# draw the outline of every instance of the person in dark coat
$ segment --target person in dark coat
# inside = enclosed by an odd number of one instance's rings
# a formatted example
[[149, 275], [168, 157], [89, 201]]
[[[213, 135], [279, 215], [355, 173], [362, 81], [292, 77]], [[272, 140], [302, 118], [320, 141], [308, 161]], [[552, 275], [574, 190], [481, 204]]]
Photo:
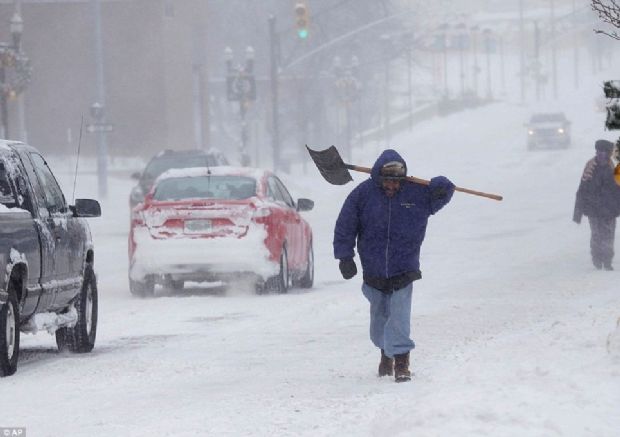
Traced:
[[405, 161], [396, 151], [389, 149], [382, 152], [372, 168], [371, 177], [357, 186], [346, 199], [336, 222], [333, 242], [335, 258], [339, 260], [339, 267], [344, 278], [349, 279], [356, 275], [357, 267], [354, 259], [356, 246], [360, 258], [363, 274], [362, 292], [370, 303], [370, 338], [374, 345], [381, 350], [381, 360], [379, 366], [379, 376], [394, 375], [397, 382], [410, 380], [409, 353], [416, 346], [410, 337], [412, 282], [421, 278], [419, 258], [421, 245], [424, 239], [429, 216], [437, 212], [451, 200], [455, 186], [444, 175], [433, 178], [427, 186], [405, 180], [407, 169]]
[[573, 221], [579, 224], [583, 215], [587, 216], [590, 224], [591, 232], [590, 244], [592, 261], [596, 269], [613, 270], [612, 261], [614, 254], [614, 243], [616, 223], [616, 218], [620, 213], [620, 188], [614, 180], [614, 166], [611, 158], [614, 145], [608, 140], [597, 140], [595, 144], [596, 155], [586, 163], [577, 193], [574, 209]]

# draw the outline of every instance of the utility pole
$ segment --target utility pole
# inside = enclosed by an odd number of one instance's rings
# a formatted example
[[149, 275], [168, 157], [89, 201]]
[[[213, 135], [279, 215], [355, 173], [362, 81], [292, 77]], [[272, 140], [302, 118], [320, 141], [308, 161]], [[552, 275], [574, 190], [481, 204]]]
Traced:
[[478, 98], [479, 85], [478, 75], [479, 77], [480, 67], [478, 61], [478, 34], [479, 28], [477, 25], [470, 28], [470, 35], [473, 53], [473, 86], [475, 97]]
[[520, 51], [520, 69], [519, 73], [520, 81], [521, 103], [524, 103], [525, 99], [525, 44], [524, 25], [524, 21], [523, 0], [519, 0], [519, 29]]
[[497, 35], [498, 39], [499, 48], [500, 64], [500, 72], [502, 88], [502, 94], [506, 95], [506, 87], [505, 72], [504, 53], [504, 49], [503, 38], [501, 35]]
[[[7, 97], [5, 92], [2, 89], [0, 92], [0, 117], [1, 121], [2, 129], [0, 133], [2, 138], [10, 139], [8, 123], [8, 112]], [[3, 65], [0, 65], [0, 83], [4, 85], [6, 78], [5, 69]]]
[[444, 22], [440, 24], [438, 28], [439, 30], [437, 35], [439, 43], [441, 44], [442, 55], [443, 73], [443, 85], [444, 95], [447, 99], [449, 94], [448, 79], [448, 58], [447, 54], [448, 42], [448, 34], [449, 24]]
[[412, 81], [412, 57], [413, 33], [407, 33], [405, 37], [405, 42], [407, 49], [407, 71], [408, 91], [407, 100], [408, 104], [409, 120], [409, 130], [413, 130], [413, 98], [412, 94], [413, 90]]
[[442, 47], [443, 51], [443, 66], [444, 72], [443, 70], [444, 92], [446, 99], [449, 95], [448, 76], [448, 59], [447, 52], [448, 40], [447, 29], [443, 36], [442, 43], [443, 43]]
[[[346, 119], [345, 129], [346, 157], [349, 163], [352, 161], [351, 127], [352, 123], [351, 107], [353, 103], [359, 99], [361, 85], [358, 79], [359, 71], [359, 59], [354, 55], [348, 65], [344, 66], [340, 57], [336, 56], [333, 62], [333, 72], [339, 105], [342, 105]], [[339, 114], [338, 119], [341, 119]]]
[[[92, 0], [94, 19], [95, 52], [96, 68], [96, 101], [93, 105], [93, 115], [96, 119], [96, 122], [101, 125], [105, 124], [105, 99], [104, 80], [103, 57], [102, 31], [101, 26], [101, 5], [100, 0]], [[107, 198], [107, 169], [108, 151], [106, 134], [105, 130], [101, 129], [96, 132], [97, 138], [97, 159], [98, 181], [98, 193], [100, 198]]]
[[492, 100], [492, 89], [491, 66], [490, 58], [491, 48], [491, 30], [487, 28], [483, 30], [483, 35], [486, 54], [486, 82], [487, 86], [486, 95], [487, 100]]
[[466, 39], [465, 28], [466, 28], [464, 23], [460, 23], [457, 27], [459, 29], [457, 35], [458, 42], [459, 48], [459, 54], [460, 76], [460, 97], [462, 101], [464, 99], [465, 91], [465, 86], [464, 55], [465, 37]]
[[[20, 96], [30, 79], [30, 73], [29, 60], [21, 50], [21, 41], [23, 30], [23, 22], [20, 12], [18, 8], [19, 4], [15, 3], [16, 8], [9, 22], [9, 28], [11, 36], [11, 43], [0, 43], [0, 113], [1, 125], [0, 137], [10, 139], [9, 126], [9, 117], [8, 100]], [[7, 69], [13, 70], [14, 74], [7, 75]], [[15, 139], [22, 137], [21, 133]]]
[[[387, 145], [391, 140], [391, 135], [390, 98], [390, 62], [389, 56], [385, 59], [384, 70], [384, 76], [385, 80], [384, 87], [384, 124], [385, 144]], [[385, 52], [387, 54], [391, 52], [391, 40], [390, 35], [384, 34], [380, 36], [385, 48], [384, 54]]]
[[[24, 142], [28, 142], [25, 121], [25, 108], [24, 97], [23, 93], [19, 93], [17, 97], [17, 111], [19, 131], [17, 138]], [[21, 0], [14, 0], [14, 8], [16, 13], [21, 17], [22, 15]]]
[[268, 18], [270, 42], [270, 72], [271, 92], [272, 114], [272, 138], [273, 162], [274, 170], [278, 169], [280, 165], [280, 151], [279, 128], [279, 113], [278, 90], [278, 77], [277, 46], [276, 19], [274, 15], [272, 15]]
[[194, 143], [195, 149], [203, 149], [208, 148], [209, 123], [209, 115], [205, 114], [205, 110], [208, 106], [206, 83], [205, 77], [206, 61], [204, 42], [206, 38], [206, 34], [203, 27], [196, 23], [192, 26], [192, 91], [193, 111]]
[[541, 78], [540, 47], [540, 33], [539, 29], [538, 22], [534, 22], [535, 30], [535, 34], [534, 36], [535, 40], [534, 44], [535, 48], [534, 63], [535, 72], [536, 92], [536, 98], [538, 102], [541, 97]]
[[252, 46], [248, 46], [245, 51], [246, 57], [244, 65], [240, 65], [233, 67], [233, 52], [230, 47], [226, 47], [224, 53], [227, 74], [226, 78], [227, 86], [227, 97], [229, 101], [235, 101], [239, 102], [239, 106], [241, 126], [241, 137], [240, 158], [241, 166], [249, 166], [251, 162], [250, 154], [248, 150], [248, 132], [246, 116], [248, 108], [251, 102], [256, 100], [256, 87], [254, 73], [254, 62], [255, 52]]
[[[574, 85], [575, 89], [579, 89], [579, 49], [578, 45], [579, 41], [579, 36], [577, 31], [573, 35], [574, 55], [573, 53], [574, 61]], [[576, 0], [572, 0], [572, 14], [573, 28], [577, 28], [576, 4]]]
[[552, 64], [552, 71], [553, 93], [554, 99], [558, 99], [557, 69], [556, 43], [555, 40], [556, 35], [555, 26], [556, 26], [555, 19], [554, 0], [550, 0], [551, 26], [551, 42]]

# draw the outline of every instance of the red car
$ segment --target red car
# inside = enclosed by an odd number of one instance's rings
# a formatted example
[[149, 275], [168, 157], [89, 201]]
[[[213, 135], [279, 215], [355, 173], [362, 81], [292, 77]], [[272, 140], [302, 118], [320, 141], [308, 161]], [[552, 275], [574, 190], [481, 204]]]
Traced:
[[182, 288], [185, 281], [249, 281], [257, 292], [272, 291], [283, 293], [291, 286], [312, 287], [314, 276], [313, 244], [311, 226], [300, 216], [300, 211], [310, 211], [315, 204], [312, 200], [300, 198], [295, 202], [280, 179], [269, 171], [242, 167], [227, 167], [171, 169], [158, 178], [144, 200], [133, 209], [129, 239], [129, 280], [131, 293], [140, 296], [153, 295], [157, 283], [177, 289]]

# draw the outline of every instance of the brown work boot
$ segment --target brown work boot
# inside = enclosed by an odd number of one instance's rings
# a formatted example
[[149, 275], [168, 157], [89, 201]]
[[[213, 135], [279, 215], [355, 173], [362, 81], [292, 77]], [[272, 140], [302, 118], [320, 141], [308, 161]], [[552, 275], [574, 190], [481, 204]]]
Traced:
[[396, 382], [401, 382], [410, 381], [411, 377], [411, 373], [409, 370], [409, 352], [403, 354], [399, 354], [394, 356], [395, 361], [394, 372]]
[[381, 360], [378, 369], [378, 377], [388, 376], [392, 376], [394, 367], [394, 360], [385, 355], [383, 348], [381, 351]]

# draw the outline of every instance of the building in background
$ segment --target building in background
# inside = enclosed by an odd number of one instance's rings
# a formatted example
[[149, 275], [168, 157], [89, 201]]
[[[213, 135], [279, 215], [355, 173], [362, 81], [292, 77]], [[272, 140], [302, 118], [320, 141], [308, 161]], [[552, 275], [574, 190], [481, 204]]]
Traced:
[[[207, 118], [204, 114], [207, 97], [204, 52], [206, 48], [206, 2], [199, 0], [172, 1], [168, 0], [100, 0], [101, 10], [106, 121], [114, 128], [107, 135], [110, 155], [147, 155], [164, 148], [174, 149], [208, 147]], [[85, 126], [93, 121], [88, 110], [96, 100], [95, 15], [92, 0], [21, 0], [21, 13], [24, 23], [22, 46], [31, 60], [33, 70], [32, 79], [24, 98], [25, 134], [28, 141], [46, 152], [73, 153], [77, 146], [82, 116]], [[15, 102], [9, 102], [10, 120], [15, 139], [23, 139], [24, 132], [18, 132], [18, 111]], [[0, 23], [8, 22], [15, 9], [15, 1], [2, 1], [0, 5]], [[83, 128], [83, 152], [94, 154], [95, 142]], [[0, 41], [11, 37], [3, 25], [0, 29]]]
[[[368, 141], [389, 145], [396, 133], [434, 115], [443, 100], [451, 109], [460, 110], [475, 102], [514, 98], [505, 92], [518, 87], [520, 101], [548, 100], [571, 90], [561, 84], [577, 87], [585, 70], [600, 71], [613, 45], [591, 31], [597, 21], [583, 1], [563, 0], [540, 2], [533, 0], [440, 0], [431, 4], [422, 0], [301, 0], [308, 12], [308, 34], [301, 39], [296, 28], [294, 0], [0, 0], [0, 23], [8, 23], [18, 3], [24, 23], [22, 47], [32, 63], [32, 79], [23, 97], [23, 112], [14, 101], [9, 102], [11, 132], [47, 152], [76, 153], [82, 116], [85, 127], [93, 122], [90, 109], [97, 99], [97, 61], [94, 3], [101, 4], [102, 59], [105, 93], [105, 121], [113, 130], [106, 132], [109, 156], [149, 156], [163, 149], [217, 148], [234, 163], [239, 162], [241, 146], [246, 146], [251, 165], [286, 168], [275, 160], [308, 161], [304, 145], [337, 145], [352, 159], [356, 148]], [[242, 63], [250, 45], [256, 96], [246, 107], [227, 98], [225, 49], [230, 46], [235, 64]], [[96, 155], [95, 135], [85, 132], [82, 141], [84, 154]], [[0, 41], [10, 40], [9, 26], [0, 26]], [[271, 14], [275, 23], [273, 34], [268, 24]], [[571, 80], [554, 80], [571, 74]], [[270, 98], [277, 87], [278, 100]], [[566, 65], [555, 64], [556, 57]]]

